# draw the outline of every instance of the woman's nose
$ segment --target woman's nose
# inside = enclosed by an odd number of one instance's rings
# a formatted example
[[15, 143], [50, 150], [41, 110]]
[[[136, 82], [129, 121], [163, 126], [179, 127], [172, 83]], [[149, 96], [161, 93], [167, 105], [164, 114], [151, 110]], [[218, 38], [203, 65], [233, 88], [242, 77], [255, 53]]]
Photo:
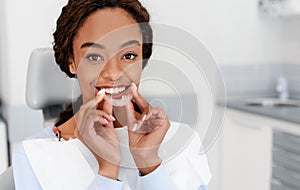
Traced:
[[102, 79], [107, 79], [115, 81], [116, 80], [119, 78], [122, 72], [122, 70], [119, 65], [117, 59], [114, 57], [112, 58], [107, 62], [103, 68], [100, 73], [100, 77], [104, 78]]

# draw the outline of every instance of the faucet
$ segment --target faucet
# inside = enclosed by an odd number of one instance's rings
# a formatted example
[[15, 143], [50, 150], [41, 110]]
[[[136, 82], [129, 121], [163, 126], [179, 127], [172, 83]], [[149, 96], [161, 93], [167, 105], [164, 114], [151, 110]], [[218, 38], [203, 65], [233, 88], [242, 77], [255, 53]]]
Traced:
[[289, 98], [288, 82], [286, 78], [282, 76], [278, 77], [277, 80], [276, 91], [278, 94], [278, 98], [282, 100], [285, 100]]

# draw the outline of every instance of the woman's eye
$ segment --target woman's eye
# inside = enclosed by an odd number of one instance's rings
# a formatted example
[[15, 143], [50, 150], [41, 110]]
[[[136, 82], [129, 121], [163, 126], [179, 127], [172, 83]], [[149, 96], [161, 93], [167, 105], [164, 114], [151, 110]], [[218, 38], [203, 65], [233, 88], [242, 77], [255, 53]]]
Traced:
[[99, 55], [94, 54], [92, 55], [88, 55], [87, 58], [89, 61], [99, 61], [103, 60], [103, 57]]
[[127, 53], [129, 54], [125, 54], [122, 58], [122, 59], [129, 60], [133, 60], [138, 56], [136, 54], [132, 53]]

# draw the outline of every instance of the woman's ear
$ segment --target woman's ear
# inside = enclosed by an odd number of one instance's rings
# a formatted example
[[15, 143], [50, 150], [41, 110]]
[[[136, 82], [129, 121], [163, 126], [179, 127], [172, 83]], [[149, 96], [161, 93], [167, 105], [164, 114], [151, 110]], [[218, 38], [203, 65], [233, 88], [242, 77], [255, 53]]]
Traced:
[[72, 74], [76, 74], [77, 70], [76, 65], [73, 58], [70, 58], [69, 61], [69, 69]]

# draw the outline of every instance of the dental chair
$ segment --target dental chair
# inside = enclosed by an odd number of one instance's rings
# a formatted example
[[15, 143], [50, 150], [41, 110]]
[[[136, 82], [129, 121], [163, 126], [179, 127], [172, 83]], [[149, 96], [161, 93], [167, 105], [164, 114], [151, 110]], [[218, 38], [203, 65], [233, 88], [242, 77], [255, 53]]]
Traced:
[[[40, 48], [33, 51], [30, 57], [27, 73], [26, 90], [26, 102], [29, 107], [33, 109], [42, 111], [43, 118], [45, 126], [48, 125], [52, 125], [60, 112], [64, 110], [69, 103], [80, 95], [79, 87], [76, 79], [71, 79], [60, 70], [59, 66], [55, 62], [53, 49], [49, 48]], [[0, 190], [15, 190], [14, 184], [12, 165], [7, 170], [0, 175]]]

